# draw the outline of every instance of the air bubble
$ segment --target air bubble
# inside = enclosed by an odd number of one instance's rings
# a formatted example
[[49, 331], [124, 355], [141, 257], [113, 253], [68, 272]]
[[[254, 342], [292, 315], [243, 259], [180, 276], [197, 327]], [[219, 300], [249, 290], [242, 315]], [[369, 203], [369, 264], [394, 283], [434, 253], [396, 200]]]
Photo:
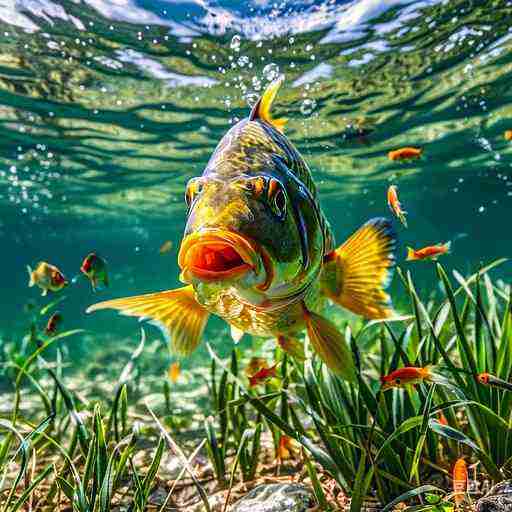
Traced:
[[316, 107], [316, 101], [313, 99], [306, 98], [302, 103], [300, 107], [300, 110], [302, 114], [306, 116], [311, 114], [314, 110]]
[[241, 39], [240, 35], [237, 34], [233, 36], [231, 40], [230, 47], [233, 51], [237, 52], [240, 51]]
[[273, 81], [274, 80], [278, 77], [279, 73], [279, 67], [278, 65], [274, 63], [270, 63], [263, 68], [263, 74], [265, 78], [269, 81]]

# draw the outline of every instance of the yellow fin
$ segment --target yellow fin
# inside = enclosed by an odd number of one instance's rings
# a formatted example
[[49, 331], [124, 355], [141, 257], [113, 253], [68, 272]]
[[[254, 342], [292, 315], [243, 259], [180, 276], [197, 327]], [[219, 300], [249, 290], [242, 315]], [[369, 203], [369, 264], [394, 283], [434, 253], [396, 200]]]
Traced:
[[333, 302], [369, 319], [378, 319], [391, 317], [395, 314], [392, 305], [391, 298], [385, 291], [390, 282], [395, 261], [396, 235], [389, 220], [382, 218], [376, 218], [367, 222], [342, 245], [337, 249], [326, 255], [322, 279], [323, 291]]
[[259, 119], [273, 126], [277, 130], [282, 133], [287, 120], [282, 118], [278, 119], [272, 119], [270, 112], [271, 108], [276, 95], [284, 79], [284, 75], [281, 75], [267, 86], [263, 94], [251, 111], [250, 120], [254, 120]]
[[185, 356], [190, 355], [199, 344], [209, 315], [208, 311], [196, 301], [192, 285], [182, 288], [143, 295], [111, 300], [95, 304], [89, 307], [86, 312], [90, 313], [101, 309], [115, 309], [124, 315], [138, 317], [142, 320], [149, 320], [160, 328], [170, 341], [172, 351]]
[[347, 346], [346, 341], [337, 328], [332, 322], [315, 313], [308, 311], [305, 308], [304, 313], [308, 337], [315, 351], [332, 371], [347, 380], [351, 381], [355, 380], [356, 374], [351, 352]]

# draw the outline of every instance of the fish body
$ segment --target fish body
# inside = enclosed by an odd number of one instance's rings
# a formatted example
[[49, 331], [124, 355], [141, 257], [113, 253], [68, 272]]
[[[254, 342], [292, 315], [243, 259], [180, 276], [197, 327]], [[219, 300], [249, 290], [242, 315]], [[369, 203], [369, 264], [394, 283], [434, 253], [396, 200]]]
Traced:
[[433, 375], [430, 367], [404, 367], [396, 370], [381, 378], [381, 389], [384, 391], [393, 388], [403, 388], [407, 386], [414, 385], [427, 381], [432, 380]]
[[288, 459], [290, 459], [297, 450], [296, 442], [290, 437], [286, 435], [281, 434], [278, 445], [277, 454], [277, 460], [282, 461]]
[[55, 334], [56, 333], [58, 328], [62, 321], [62, 316], [59, 312], [55, 312], [49, 319], [46, 326], [45, 331], [46, 335], [50, 336]]
[[388, 189], [387, 196], [387, 202], [390, 209], [405, 227], [407, 227], [406, 217], [407, 212], [403, 211], [401, 204], [398, 198], [398, 190], [395, 185], [391, 185]]
[[94, 252], [87, 255], [83, 261], [80, 270], [89, 280], [94, 291], [105, 289], [109, 284], [108, 274], [106, 261], [95, 253]]
[[[202, 175], [189, 181], [185, 196], [188, 210], [186, 227], [177, 258], [184, 288], [103, 302], [90, 307], [88, 312], [112, 307], [127, 315], [151, 319], [160, 324], [174, 351], [183, 355], [190, 354], [199, 343], [210, 314], [215, 314], [230, 324], [238, 340], [241, 332], [284, 340], [295, 339], [305, 330], [314, 349], [333, 371], [347, 379], [356, 378], [352, 357], [344, 338], [333, 323], [322, 315], [329, 301], [367, 318], [387, 318], [394, 314], [390, 297], [386, 292], [395, 262], [396, 237], [389, 220], [380, 218], [370, 220], [337, 248], [333, 232], [321, 208], [313, 178], [305, 161], [283, 132], [284, 120], [271, 118], [270, 108], [281, 82], [281, 78], [269, 85], [249, 116], [232, 127], [219, 142]], [[299, 353], [295, 344], [285, 344], [292, 352]]]
[[260, 369], [253, 375], [249, 377], [249, 386], [254, 387], [267, 381], [268, 380], [277, 376], [276, 370], [277, 366], [275, 365], [271, 367], [264, 367]]
[[30, 266], [27, 266], [27, 270], [29, 275], [29, 287], [38, 286], [42, 291], [42, 296], [46, 296], [49, 291], [55, 292], [59, 291], [68, 285], [68, 281], [62, 273], [57, 267], [46, 262], [39, 262], [33, 271]]
[[436, 260], [440, 256], [449, 253], [451, 248], [451, 242], [446, 242], [448, 243], [424, 247], [424, 248], [417, 250], [410, 247], [407, 248], [407, 256], [406, 261], [425, 260], [425, 259]]
[[409, 147], [404, 147], [399, 149], [388, 152], [388, 158], [393, 161], [397, 161], [410, 160], [419, 158], [422, 154], [423, 150], [421, 148]]
[[456, 505], [458, 506], [464, 501], [467, 490], [468, 480], [468, 472], [467, 465], [464, 458], [459, 458], [454, 465], [452, 474], [453, 478], [453, 482], [454, 500]]
[[510, 141], [512, 140], [512, 130], [507, 130], [504, 132], [504, 136], [505, 140]]

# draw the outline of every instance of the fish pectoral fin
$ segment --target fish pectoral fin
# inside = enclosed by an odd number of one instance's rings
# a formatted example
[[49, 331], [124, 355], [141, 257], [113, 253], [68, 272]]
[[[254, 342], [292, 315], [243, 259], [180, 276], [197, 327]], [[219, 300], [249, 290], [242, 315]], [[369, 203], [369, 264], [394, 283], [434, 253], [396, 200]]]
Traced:
[[341, 377], [350, 381], [354, 381], [356, 377], [355, 367], [351, 352], [348, 347], [344, 338], [334, 324], [325, 318], [315, 313], [308, 311], [304, 307], [304, 314], [308, 337], [315, 351], [332, 371]]
[[258, 119], [264, 121], [272, 126], [277, 130], [282, 133], [287, 120], [282, 118], [280, 119], [273, 119], [270, 113], [273, 102], [284, 79], [284, 75], [281, 75], [267, 86], [263, 94], [253, 108], [249, 117], [250, 120], [253, 121]]
[[304, 361], [305, 357], [303, 344], [297, 339], [292, 337], [280, 335], [277, 339], [278, 344], [282, 350], [291, 356], [300, 361]]
[[231, 324], [230, 329], [231, 336], [235, 344], [239, 343], [245, 333], [244, 331], [232, 325]]
[[89, 313], [103, 309], [115, 309], [124, 315], [138, 317], [142, 320], [147, 320], [159, 327], [170, 342], [171, 350], [179, 355], [187, 356], [191, 354], [199, 344], [210, 313], [201, 305], [196, 300], [193, 288], [191, 285], [174, 290], [170, 290], [149, 294], [106, 301], [92, 305], [85, 311]]
[[393, 308], [390, 296], [385, 291], [390, 282], [395, 264], [396, 235], [389, 220], [382, 218], [375, 218], [366, 223], [338, 248], [325, 256], [322, 278], [322, 290], [334, 302], [349, 310], [366, 318], [373, 319], [389, 318], [395, 314]]

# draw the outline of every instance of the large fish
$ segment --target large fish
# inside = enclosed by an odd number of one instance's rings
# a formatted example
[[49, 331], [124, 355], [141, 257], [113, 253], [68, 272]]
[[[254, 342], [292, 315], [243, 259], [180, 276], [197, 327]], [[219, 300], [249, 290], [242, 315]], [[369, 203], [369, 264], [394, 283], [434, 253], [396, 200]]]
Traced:
[[322, 314], [329, 300], [355, 313], [371, 319], [387, 318], [394, 314], [390, 298], [386, 291], [394, 265], [396, 240], [390, 222], [383, 218], [371, 219], [336, 249], [332, 231], [321, 209], [312, 176], [303, 158], [283, 133], [284, 120], [271, 118], [270, 109], [283, 77], [269, 85], [249, 116], [232, 127], [221, 140], [201, 176], [190, 180], [186, 192], [188, 218], [178, 258], [181, 271], [180, 280], [188, 286], [182, 288], [103, 302], [89, 307], [88, 312], [109, 308], [117, 309], [124, 314], [151, 320], [161, 326], [170, 339], [172, 350], [182, 356], [192, 353], [201, 340], [209, 315], [216, 314], [229, 323], [235, 340], [245, 333], [279, 339], [281, 347], [296, 345], [296, 339], [305, 328], [313, 348], [332, 370], [346, 379], [354, 379], [354, 369], [351, 355], [342, 336], [334, 324]]

